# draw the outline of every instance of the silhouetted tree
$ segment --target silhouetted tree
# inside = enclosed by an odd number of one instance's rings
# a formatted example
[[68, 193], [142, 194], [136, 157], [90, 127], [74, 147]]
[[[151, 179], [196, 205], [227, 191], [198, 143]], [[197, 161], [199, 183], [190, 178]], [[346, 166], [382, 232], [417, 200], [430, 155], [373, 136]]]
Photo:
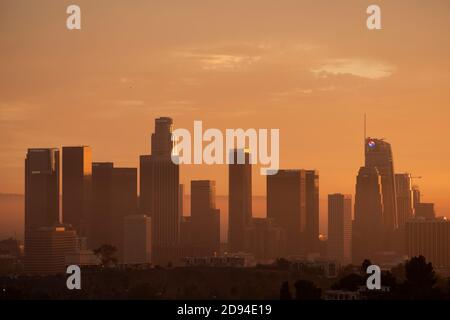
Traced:
[[316, 286], [313, 282], [304, 280], [300, 280], [295, 283], [296, 293], [296, 300], [320, 300], [321, 298], [321, 289], [316, 287]]
[[366, 281], [364, 276], [358, 274], [352, 273], [342, 278], [337, 282], [330, 287], [334, 290], [340, 290], [355, 291], [357, 290], [359, 286], [361, 286], [365, 285], [365, 281]]
[[367, 269], [371, 264], [372, 266], [372, 262], [368, 259], [366, 259], [362, 262], [361, 269], [361, 274], [365, 276], [367, 275]]
[[106, 244], [105, 244], [100, 247], [99, 248], [94, 250], [94, 254], [98, 256], [100, 260], [103, 267], [108, 267], [116, 265], [118, 261], [115, 255], [117, 253], [117, 249], [113, 246]]
[[292, 298], [291, 291], [290, 293], [289, 285], [288, 281], [284, 281], [281, 286], [280, 293], [280, 300], [291, 300]]
[[425, 257], [421, 256], [411, 258], [405, 265], [405, 272], [406, 280], [403, 289], [403, 293], [406, 297], [414, 299], [426, 299], [437, 298], [439, 295], [439, 290], [434, 288], [437, 281], [433, 267], [431, 263], [427, 263]]

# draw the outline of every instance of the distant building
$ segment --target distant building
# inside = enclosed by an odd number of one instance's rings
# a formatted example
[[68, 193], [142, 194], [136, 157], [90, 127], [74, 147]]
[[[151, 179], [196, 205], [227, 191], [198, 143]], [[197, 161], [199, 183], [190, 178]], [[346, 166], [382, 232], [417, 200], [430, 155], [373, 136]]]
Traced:
[[88, 238], [89, 248], [96, 249], [105, 244], [109, 244], [111, 238], [110, 231], [110, 222], [112, 215], [112, 191], [113, 163], [109, 162], [96, 162], [92, 164], [92, 204], [89, 235]]
[[25, 254], [27, 254], [30, 243], [30, 237], [31, 233], [41, 227], [49, 226], [59, 222], [59, 167], [60, 163], [59, 154], [59, 149], [28, 149], [25, 161]]
[[438, 270], [450, 271], [450, 221], [443, 217], [435, 219], [427, 219], [423, 218], [410, 219], [406, 224], [406, 250], [409, 258], [421, 255], [425, 257], [427, 261], [432, 263], [434, 268]]
[[123, 262], [123, 252], [124, 218], [129, 215], [136, 214], [137, 212], [137, 168], [114, 168], [112, 174], [111, 207], [111, 216], [106, 222], [109, 226], [109, 235], [107, 244], [110, 244], [117, 248], [119, 260]]
[[140, 155], [140, 162], [139, 173], [140, 177], [139, 181], [139, 212], [146, 215], [151, 216], [152, 208], [152, 203], [153, 189], [152, 184], [153, 180], [152, 175], [152, 166], [151, 155]]
[[[395, 180], [393, 156], [391, 145], [383, 139], [367, 138], [365, 146], [365, 167], [370, 168], [376, 168], [381, 178], [381, 183], [383, 214], [382, 218], [384, 230], [387, 232], [386, 236], [391, 236], [392, 232], [398, 227], [397, 216], [396, 187]], [[385, 239], [389, 242], [390, 239]]]
[[196, 181], [191, 181], [191, 225], [192, 229], [191, 242], [190, 244], [194, 251], [194, 255], [199, 256], [203, 256], [218, 255], [220, 250], [220, 210], [216, 208], [215, 199], [215, 181], [207, 180], [198, 180]]
[[435, 218], [435, 214], [434, 203], [417, 203], [415, 209], [415, 217], [420, 218], [429, 219], [433, 219]]
[[306, 174], [305, 170], [278, 170], [277, 174], [267, 176], [267, 217], [273, 220], [277, 225], [285, 230], [287, 239], [286, 254], [305, 254], [304, 245], [304, 233], [306, 225], [306, 187], [305, 180]]
[[355, 264], [359, 264], [366, 259], [370, 259], [377, 252], [382, 250], [384, 237], [383, 218], [383, 202], [381, 178], [376, 167], [361, 167], [358, 174], [356, 186], [354, 220], [352, 230], [352, 259]]
[[29, 235], [29, 242], [27, 252], [25, 259], [25, 272], [31, 274], [51, 274], [64, 273], [66, 270], [66, 255], [77, 251], [78, 249], [77, 236], [76, 231], [65, 225], [57, 225], [53, 227], [42, 227], [35, 230]]
[[418, 186], [414, 185], [413, 187], [412, 185], [413, 201], [413, 205], [415, 211], [416, 209], [417, 204], [421, 203], [421, 194], [420, 190]]
[[328, 195], [328, 231], [327, 254], [328, 258], [339, 260], [338, 261], [343, 264], [347, 264], [351, 262], [352, 256], [351, 252], [352, 240], [352, 200], [351, 195], [335, 194]]
[[129, 215], [124, 218], [124, 264], [139, 264], [150, 263], [151, 259], [151, 218], [145, 215]]
[[245, 267], [253, 267], [256, 265], [254, 256], [250, 254], [242, 253], [238, 253], [236, 254], [232, 254], [220, 256], [198, 257], [187, 257], [183, 258], [184, 266], [189, 267], [236, 267], [240, 268]]
[[404, 228], [406, 221], [412, 218], [414, 214], [413, 192], [412, 185], [412, 179], [411, 174], [407, 173], [400, 174], [396, 174], [395, 177], [396, 184], [397, 204], [398, 228]]
[[322, 273], [322, 275], [328, 278], [334, 278], [338, 276], [341, 266], [339, 262], [335, 260], [329, 259], [312, 259], [312, 260], [294, 256], [292, 256], [287, 258], [291, 263], [291, 269], [298, 271], [318, 271]]
[[[231, 151], [229, 155], [231, 162], [228, 167], [229, 179], [228, 205], [229, 215], [228, 240], [228, 250], [232, 252], [244, 251], [245, 232], [251, 221], [252, 215], [252, 179], [251, 156], [250, 151], [245, 149], [236, 149]], [[242, 164], [238, 163], [239, 158], [242, 158]]]
[[151, 150], [150, 167], [151, 187], [151, 204], [150, 208], [152, 220], [152, 229], [151, 233], [152, 239], [152, 263], [159, 265], [166, 265], [169, 263], [176, 263], [180, 258], [180, 224], [181, 220], [179, 202], [179, 166], [172, 161], [172, 155], [176, 156], [173, 151], [174, 141], [172, 140], [173, 120], [167, 117], [163, 117], [155, 119], [155, 131], [151, 137]]
[[245, 246], [245, 251], [251, 253], [259, 260], [268, 260], [282, 257], [285, 251], [286, 243], [286, 233], [284, 229], [275, 225], [271, 219], [265, 218], [253, 218], [251, 225], [246, 233]]
[[72, 265], [76, 265], [80, 267], [87, 266], [98, 266], [101, 262], [97, 255], [96, 256], [92, 250], [85, 249], [81, 249], [74, 252], [67, 253], [65, 256], [65, 262], [66, 266]]
[[65, 224], [70, 224], [80, 236], [88, 236], [91, 204], [92, 172], [92, 151], [90, 147], [86, 146], [78, 146], [74, 147], [62, 147], [62, 219]]
[[305, 170], [305, 210], [306, 214], [305, 237], [305, 252], [308, 254], [315, 253], [319, 253], [319, 172], [315, 170]]

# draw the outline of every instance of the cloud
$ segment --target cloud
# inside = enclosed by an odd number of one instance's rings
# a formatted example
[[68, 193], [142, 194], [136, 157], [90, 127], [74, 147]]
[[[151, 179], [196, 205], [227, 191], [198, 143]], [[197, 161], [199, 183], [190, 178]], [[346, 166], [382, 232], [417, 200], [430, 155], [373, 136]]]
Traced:
[[248, 66], [255, 63], [262, 58], [259, 56], [240, 55], [224, 54], [203, 54], [187, 53], [183, 55], [188, 58], [196, 60], [201, 63], [203, 70], [227, 70], [229, 71], [234, 70], [244, 66]]
[[382, 62], [359, 59], [334, 59], [325, 61], [321, 66], [310, 70], [313, 73], [318, 77], [322, 78], [326, 78], [331, 75], [350, 75], [363, 78], [374, 80], [390, 77], [394, 73], [395, 69], [393, 66]]

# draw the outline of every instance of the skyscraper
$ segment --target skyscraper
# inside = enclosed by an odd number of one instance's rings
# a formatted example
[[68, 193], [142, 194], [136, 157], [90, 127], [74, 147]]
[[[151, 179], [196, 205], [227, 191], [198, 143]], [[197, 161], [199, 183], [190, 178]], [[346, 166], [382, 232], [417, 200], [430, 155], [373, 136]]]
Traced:
[[319, 253], [319, 175], [318, 171], [314, 170], [305, 170], [305, 195], [306, 215], [305, 238], [305, 247], [306, 253]]
[[368, 167], [377, 168], [379, 174], [381, 178], [383, 206], [383, 225], [388, 237], [398, 226], [397, 215], [396, 188], [394, 170], [393, 155], [391, 145], [382, 139], [367, 138], [365, 146], [365, 166]]
[[25, 254], [27, 254], [31, 232], [41, 227], [51, 226], [60, 221], [59, 216], [59, 149], [28, 149], [25, 161]]
[[90, 231], [88, 239], [89, 247], [94, 249], [98, 248], [104, 244], [110, 244], [109, 242], [111, 237], [110, 232], [110, 220], [112, 216], [112, 187], [113, 163], [109, 162], [97, 162], [92, 164], [92, 207], [90, 225]]
[[62, 147], [62, 195], [62, 219], [65, 224], [69, 224], [75, 229], [79, 236], [87, 237], [90, 216], [91, 202], [92, 172], [92, 151], [90, 147], [86, 146], [78, 146], [74, 147]]
[[353, 258], [353, 262], [357, 264], [361, 263], [364, 259], [373, 257], [375, 253], [381, 250], [383, 241], [385, 234], [383, 226], [383, 202], [381, 178], [376, 167], [361, 167], [357, 176], [355, 200], [355, 213], [353, 228], [353, 243], [352, 248]]
[[421, 193], [419, 187], [417, 185], [413, 185], [415, 186], [412, 186], [413, 200], [413, 205], [415, 211], [416, 209], [417, 204], [421, 203]]
[[343, 264], [347, 264], [351, 262], [352, 254], [351, 256], [352, 234], [352, 199], [350, 195], [336, 194], [332, 194], [328, 196], [328, 232], [327, 253], [327, 257], [338, 261]]
[[305, 180], [306, 174], [305, 170], [279, 170], [276, 175], [267, 175], [267, 217], [273, 220], [276, 225], [281, 227], [285, 230], [287, 239], [286, 252], [289, 255], [297, 255], [305, 253], [304, 238], [304, 233], [306, 225], [306, 184]]
[[215, 190], [216, 188], [215, 181], [207, 180], [198, 180], [196, 181], [191, 181], [191, 213], [192, 235], [192, 245], [194, 249], [194, 255], [199, 256], [211, 256], [215, 254], [219, 254], [220, 246], [220, 210], [216, 209], [215, 200]]
[[400, 174], [396, 174], [395, 177], [396, 185], [397, 203], [397, 207], [398, 227], [403, 228], [407, 220], [412, 218], [414, 213], [413, 201], [412, 178], [409, 173], [404, 173]]
[[154, 264], [165, 265], [170, 262], [173, 263], [178, 262], [180, 251], [179, 238], [181, 218], [179, 214], [179, 166], [173, 162], [171, 158], [173, 146], [172, 136], [173, 126], [172, 118], [162, 117], [155, 120], [155, 131], [152, 135], [151, 140], [151, 179], [151, 191], [152, 243], [152, 260]]
[[[229, 191], [228, 195], [229, 213], [228, 244], [228, 250], [231, 252], [238, 252], [244, 250], [245, 232], [251, 221], [252, 215], [252, 173], [250, 151], [246, 149], [235, 149], [230, 151], [230, 163], [228, 167], [229, 175]], [[242, 164], [238, 163], [238, 158], [243, 158], [244, 160]]]
[[136, 264], [149, 263], [151, 258], [151, 218], [145, 215], [129, 215], [124, 218], [124, 263], [129, 264]]
[[112, 175], [111, 204], [111, 215], [107, 222], [109, 225], [109, 235], [108, 244], [115, 246], [118, 250], [118, 256], [121, 261], [123, 260], [123, 246], [124, 224], [124, 218], [129, 215], [137, 214], [137, 168], [113, 168]]
[[140, 192], [139, 193], [139, 211], [143, 214], [151, 216], [152, 194], [153, 196], [152, 185], [152, 163], [151, 159], [152, 159], [151, 155], [140, 155], [140, 168], [139, 173], [140, 177], [139, 188]]

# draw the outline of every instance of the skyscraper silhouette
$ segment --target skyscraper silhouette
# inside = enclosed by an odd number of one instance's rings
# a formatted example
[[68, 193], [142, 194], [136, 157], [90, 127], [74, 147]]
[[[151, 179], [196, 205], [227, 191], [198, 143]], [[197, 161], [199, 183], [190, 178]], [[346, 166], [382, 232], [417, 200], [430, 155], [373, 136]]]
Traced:
[[46, 149], [41, 148], [37, 149], [28, 149], [25, 161], [25, 254], [27, 253], [27, 249], [31, 232], [41, 227], [47, 227], [59, 222], [59, 150], [55, 148], [50, 148]]
[[[230, 151], [230, 163], [228, 167], [229, 171], [229, 196], [228, 200], [229, 208], [228, 248], [229, 252], [235, 252], [244, 251], [245, 243], [245, 232], [251, 221], [252, 215], [252, 173], [250, 151], [246, 149], [235, 149]], [[243, 161], [238, 161], [240, 157]], [[241, 164], [237, 162], [245, 162]]]
[[153, 196], [152, 183], [153, 179], [152, 178], [152, 163], [151, 159], [152, 159], [151, 155], [140, 155], [140, 168], [139, 173], [140, 177], [139, 190], [140, 190], [139, 195], [139, 211], [143, 214], [148, 215], [146, 216], [151, 216], [152, 194]]
[[305, 238], [305, 253], [319, 253], [319, 175], [318, 171], [314, 170], [305, 170], [305, 193], [306, 215]]
[[216, 188], [215, 181], [207, 180], [198, 180], [196, 181], [191, 181], [191, 211], [192, 235], [193, 247], [197, 256], [211, 256], [215, 254], [219, 254], [220, 244], [220, 210], [216, 209], [215, 198], [215, 190]]
[[306, 185], [305, 180], [306, 174], [305, 170], [279, 170], [276, 175], [267, 175], [267, 217], [273, 220], [276, 224], [284, 229], [286, 233], [287, 244], [286, 253], [289, 255], [294, 255], [305, 254], [304, 235], [306, 224]]
[[375, 253], [381, 250], [381, 244], [385, 234], [383, 226], [383, 202], [381, 178], [376, 167], [361, 167], [357, 176], [355, 200], [355, 214], [353, 228], [353, 243], [352, 247], [353, 255], [353, 262], [359, 264], [365, 259], [373, 257]]
[[112, 177], [111, 204], [111, 216], [108, 220], [109, 226], [109, 235], [108, 244], [115, 246], [118, 250], [118, 256], [122, 262], [123, 256], [124, 222], [125, 216], [136, 214], [137, 212], [137, 168], [113, 168]]
[[412, 218], [414, 213], [413, 198], [412, 182], [412, 178], [410, 174], [406, 173], [396, 174], [395, 177], [396, 185], [397, 203], [397, 207], [398, 227], [403, 228], [407, 220]]
[[155, 131], [152, 135], [151, 140], [151, 172], [148, 176], [151, 180], [151, 214], [152, 219], [151, 223], [152, 227], [152, 260], [154, 264], [165, 265], [170, 262], [173, 263], [177, 262], [180, 257], [180, 249], [179, 238], [181, 218], [179, 214], [179, 208], [178, 204], [179, 198], [179, 166], [173, 162], [171, 158], [173, 146], [172, 136], [173, 126], [173, 122], [171, 118], [165, 117], [155, 119]]
[[365, 146], [365, 166], [370, 167], [377, 168], [379, 174], [381, 178], [383, 201], [383, 225], [388, 235], [398, 227], [397, 216], [396, 187], [395, 181], [393, 157], [391, 145], [387, 142], [381, 139], [367, 138]]
[[90, 147], [86, 146], [77, 146], [73, 147], [62, 147], [62, 154], [62, 219], [65, 224], [70, 224], [80, 236], [87, 237], [90, 216], [91, 202], [92, 172], [92, 151]]
[[113, 163], [109, 162], [96, 162], [92, 164], [92, 208], [90, 224], [90, 230], [88, 240], [90, 247], [95, 249], [98, 248], [104, 244], [109, 244], [111, 238], [110, 231], [112, 200], [112, 187]]
[[129, 264], [136, 264], [149, 263], [151, 260], [151, 218], [144, 215], [129, 215], [124, 218], [124, 263]]
[[342, 264], [347, 264], [351, 262], [352, 254], [351, 255], [352, 237], [352, 199], [350, 195], [336, 194], [332, 194], [328, 196], [328, 229], [327, 252], [327, 257], [331, 259], [336, 259]]

